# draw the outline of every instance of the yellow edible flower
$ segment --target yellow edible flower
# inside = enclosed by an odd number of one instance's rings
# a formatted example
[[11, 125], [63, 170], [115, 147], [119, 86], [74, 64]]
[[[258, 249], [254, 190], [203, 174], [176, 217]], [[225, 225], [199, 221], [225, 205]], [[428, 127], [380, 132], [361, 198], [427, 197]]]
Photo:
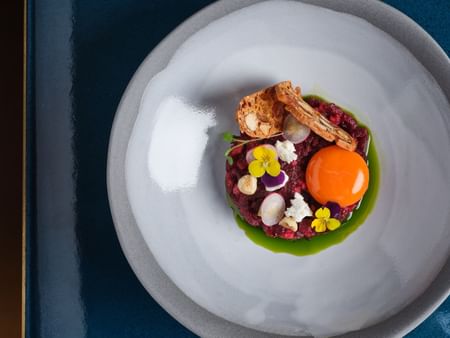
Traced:
[[248, 168], [251, 175], [255, 177], [262, 177], [266, 172], [270, 175], [274, 177], [278, 176], [281, 170], [280, 165], [278, 161], [276, 152], [272, 149], [263, 146], [259, 146], [253, 149], [253, 155], [255, 159], [250, 163]]
[[329, 208], [325, 207], [324, 208], [320, 208], [316, 210], [315, 215], [316, 219], [314, 219], [311, 225], [311, 227], [315, 229], [316, 232], [323, 232], [327, 230], [327, 229], [331, 231], [335, 230], [340, 227], [341, 223], [338, 219], [332, 218], [330, 218], [331, 214]]

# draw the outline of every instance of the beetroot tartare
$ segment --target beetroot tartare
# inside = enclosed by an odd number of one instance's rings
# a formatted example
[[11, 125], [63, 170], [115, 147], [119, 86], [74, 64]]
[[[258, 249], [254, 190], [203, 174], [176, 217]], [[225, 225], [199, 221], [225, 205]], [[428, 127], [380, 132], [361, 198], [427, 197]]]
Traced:
[[[352, 151], [339, 148], [314, 129], [306, 134], [296, 133], [293, 143], [288, 131], [280, 126], [274, 126], [272, 134], [267, 137], [249, 136], [245, 128], [249, 128], [255, 133], [262, 124], [256, 125], [247, 114], [242, 120], [247, 124], [239, 136], [228, 136], [231, 146], [227, 156], [225, 184], [230, 204], [249, 225], [261, 228], [267, 236], [292, 240], [304, 238], [308, 239], [320, 234], [332, 231], [349, 218], [353, 210], [358, 206], [359, 200], [329, 197], [340, 193], [343, 189], [340, 180], [346, 175], [331, 176], [336, 174], [324, 166], [327, 158], [337, 162], [339, 168], [345, 166], [347, 171], [352, 160], [340, 164], [339, 160]], [[354, 144], [353, 153], [348, 155], [362, 158], [365, 165], [369, 138], [369, 134], [366, 128], [359, 125], [353, 117], [335, 104], [327, 102], [317, 97], [301, 98], [299, 88], [297, 94], [301, 103], [305, 102], [308, 106], [300, 109], [313, 109], [324, 117], [333, 127], [350, 135]], [[299, 119], [290, 105], [273, 104], [277, 120], [280, 116]], [[361, 173], [351, 182], [353, 191], [358, 186], [366, 183], [366, 187], [360, 187], [361, 193], [358, 198], [364, 194], [368, 182], [362, 182]], [[307, 211], [299, 218], [295, 216], [295, 211], [289, 210], [297, 203], [303, 203]], [[258, 162], [258, 156], [273, 156], [272, 162]], [[264, 92], [266, 96], [275, 93], [274, 86]], [[313, 159], [320, 152], [329, 157]], [[283, 150], [290, 148], [290, 156], [284, 155]], [[345, 152], [342, 157], [339, 151]], [[327, 195], [329, 190], [332, 195]], [[269, 213], [265, 217], [264, 212]]]

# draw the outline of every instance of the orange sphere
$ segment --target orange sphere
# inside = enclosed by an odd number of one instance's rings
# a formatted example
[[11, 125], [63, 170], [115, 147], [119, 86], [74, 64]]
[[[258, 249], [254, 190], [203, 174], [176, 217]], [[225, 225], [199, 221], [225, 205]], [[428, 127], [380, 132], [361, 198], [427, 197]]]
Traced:
[[357, 202], [362, 198], [368, 187], [369, 181], [369, 170], [365, 160], [358, 153], [345, 150], [337, 146], [329, 146], [322, 149], [315, 153], [307, 165], [306, 174], [306, 184], [310, 194], [315, 200], [324, 205], [328, 202], [337, 202], [342, 208], [351, 205]]

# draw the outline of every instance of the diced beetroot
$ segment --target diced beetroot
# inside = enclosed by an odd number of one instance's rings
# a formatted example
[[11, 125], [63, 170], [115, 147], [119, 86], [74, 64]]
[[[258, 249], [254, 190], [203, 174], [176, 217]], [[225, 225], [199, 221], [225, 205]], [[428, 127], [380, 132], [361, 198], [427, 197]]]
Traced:
[[235, 183], [232, 178], [231, 174], [228, 174], [227, 172], [226, 179], [226, 187], [227, 191], [232, 191], [233, 187], [235, 184]]
[[235, 148], [230, 152], [229, 156], [234, 157], [240, 155], [243, 151], [244, 146], [240, 146]]
[[315, 236], [317, 234], [311, 226], [311, 219], [308, 220], [304, 220], [300, 223], [298, 231], [303, 234], [304, 237], [307, 238], [311, 238]]
[[355, 119], [349, 115], [347, 114], [343, 114], [341, 123], [340, 124], [341, 127], [352, 134], [358, 126], [358, 125]]
[[[299, 228], [295, 233], [276, 224], [272, 226], [267, 226], [262, 223], [262, 219], [257, 215], [263, 201], [270, 193], [265, 190], [264, 184], [258, 178], [258, 186], [254, 195], [248, 196], [240, 193], [237, 187], [238, 179], [244, 175], [248, 174], [248, 165], [246, 159], [247, 152], [257, 146], [264, 144], [275, 144], [277, 140], [284, 141], [283, 136], [252, 142], [237, 148], [232, 153], [234, 165], [226, 164], [225, 186], [228, 194], [244, 219], [252, 226], [259, 227], [270, 237], [277, 237], [292, 240], [303, 238], [312, 238], [318, 234], [311, 227], [312, 217], [306, 218], [299, 224]], [[295, 191], [301, 193], [314, 213], [321, 205], [313, 200], [306, 190], [305, 177], [306, 167], [311, 156], [322, 148], [331, 144], [314, 133], [310, 134], [304, 141], [295, 145], [298, 158], [289, 164], [281, 160], [281, 169], [289, 176], [289, 180], [285, 186], [275, 191], [283, 197], [286, 206], [290, 206], [290, 200], [294, 198]], [[354, 118], [347, 114], [338, 106], [315, 99], [307, 99], [308, 103], [352, 135], [358, 140], [357, 152], [365, 158], [365, 151], [369, 138], [367, 129], [358, 125]], [[341, 209], [339, 215], [339, 220], [345, 221], [358, 204], [355, 204]], [[240, 138], [247, 139], [247, 135], [241, 135]]]
[[243, 158], [239, 158], [236, 162], [237, 167], [241, 170], [244, 170], [248, 168], [248, 164], [246, 160]]
[[329, 105], [328, 103], [324, 102], [322, 102], [316, 109], [321, 113], [325, 115], [328, 107]]
[[281, 238], [288, 239], [295, 239], [295, 232], [289, 229], [284, 229], [284, 230], [280, 235]]
[[308, 98], [304, 100], [308, 103], [308, 104], [314, 108], [317, 108], [321, 103], [321, 101], [315, 98]]
[[328, 117], [331, 122], [336, 125], [339, 125], [341, 121], [341, 115], [335, 114], [330, 114], [329, 117]]
[[233, 188], [232, 192], [234, 196], [238, 196], [240, 193], [240, 192], [236, 184]]

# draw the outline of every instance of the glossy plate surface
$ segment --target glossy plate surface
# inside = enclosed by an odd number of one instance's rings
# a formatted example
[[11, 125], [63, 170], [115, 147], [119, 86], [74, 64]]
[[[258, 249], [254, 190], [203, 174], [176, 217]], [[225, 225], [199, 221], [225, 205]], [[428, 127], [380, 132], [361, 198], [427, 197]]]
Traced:
[[[126, 154], [125, 172], [127, 191], [133, 215], [145, 241], [162, 269], [189, 298], [217, 316], [246, 327], [276, 334], [326, 336], [346, 333], [376, 324], [396, 313], [422, 293], [435, 277], [448, 257], [450, 245], [449, 238], [450, 166], [449, 104], [437, 83], [416, 59], [398, 42], [366, 21], [353, 16], [298, 2], [286, 1], [266, 1], [238, 10], [210, 23], [194, 34], [178, 48], [166, 67], [150, 81], [143, 95]], [[362, 227], [343, 243], [315, 255], [304, 257], [273, 253], [253, 244], [236, 225], [225, 199], [223, 154], [226, 148], [220, 136], [224, 131], [235, 130], [234, 110], [241, 97], [285, 79], [301, 85], [304, 94], [318, 94], [355, 112], [364, 124], [370, 126], [380, 158], [381, 184], [376, 206]], [[431, 221], [426, 210], [433, 210], [433, 223], [424, 234], [423, 226]], [[149, 72], [145, 63], [139, 73]]]

